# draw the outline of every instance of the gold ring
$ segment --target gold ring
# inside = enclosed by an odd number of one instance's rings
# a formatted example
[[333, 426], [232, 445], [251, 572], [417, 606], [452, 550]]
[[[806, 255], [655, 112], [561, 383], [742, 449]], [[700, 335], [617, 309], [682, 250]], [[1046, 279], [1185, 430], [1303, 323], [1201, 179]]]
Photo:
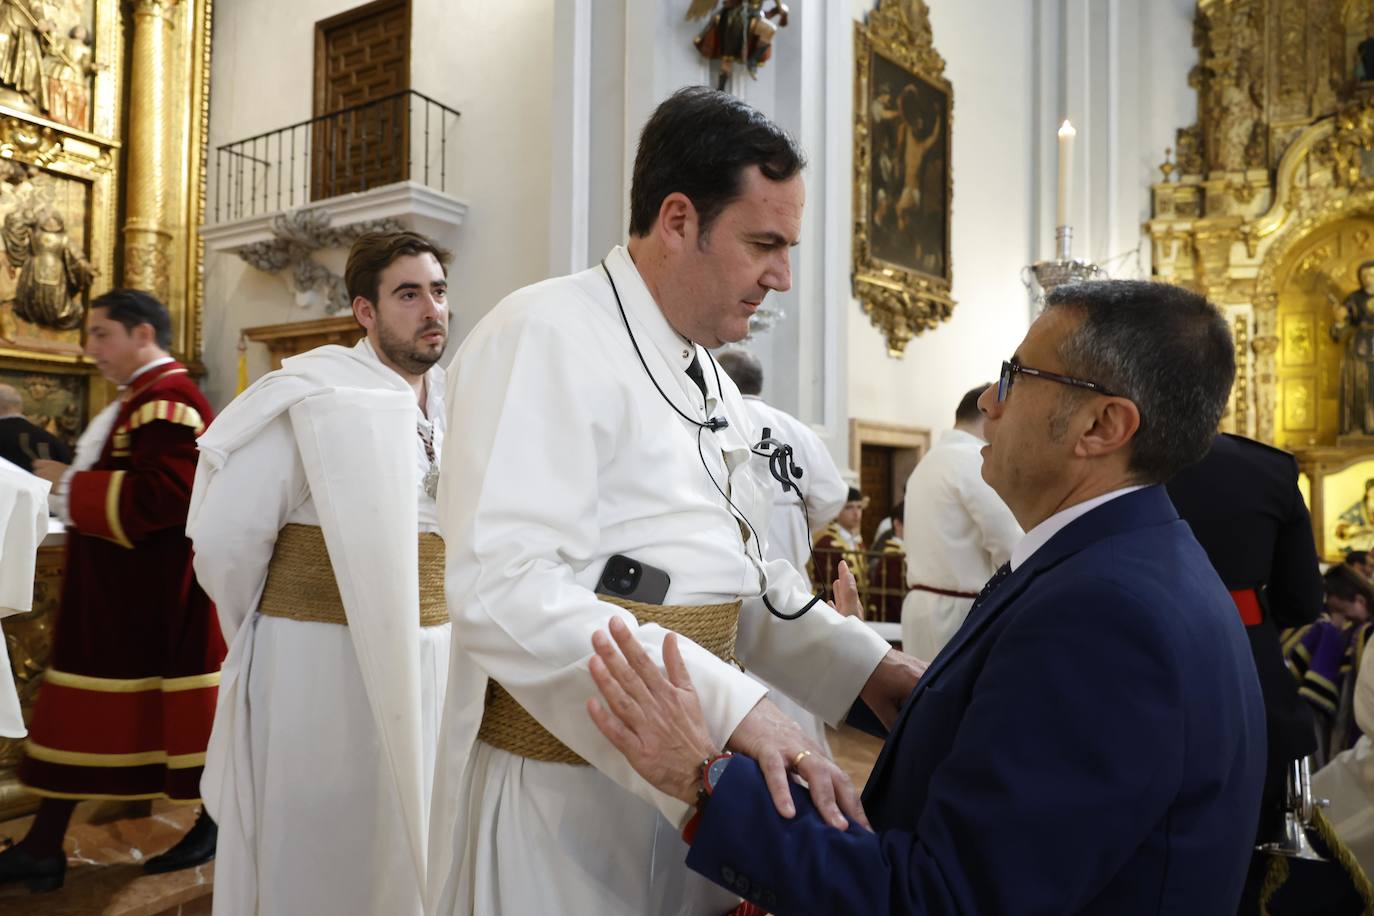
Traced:
[[801, 761], [806, 757], [811, 756], [811, 752], [808, 750], [802, 750], [792, 759], [792, 767], [794, 770], [798, 768]]

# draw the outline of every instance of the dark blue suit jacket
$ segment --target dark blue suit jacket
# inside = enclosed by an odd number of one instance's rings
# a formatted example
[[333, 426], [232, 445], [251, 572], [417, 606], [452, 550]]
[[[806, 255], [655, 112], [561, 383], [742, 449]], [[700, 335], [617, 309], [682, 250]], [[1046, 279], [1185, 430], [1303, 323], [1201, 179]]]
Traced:
[[778, 914], [1206, 914], [1234, 913], [1250, 856], [1265, 762], [1264, 711], [1249, 646], [1234, 605], [1186, 524], [1179, 519], [1163, 488], [1154, 486], [1111, 500], [1063, 528], [976, 606], [907, 700], [868, 782], [863, 801], [877, 834], [853, 826], [845, 833], [826, 826], [798, 788], [799, 816], [787, 821], [776, 814], [757, 766], [746, 757], [732, 760], [708, 806], [687, 859], [690, 867]]

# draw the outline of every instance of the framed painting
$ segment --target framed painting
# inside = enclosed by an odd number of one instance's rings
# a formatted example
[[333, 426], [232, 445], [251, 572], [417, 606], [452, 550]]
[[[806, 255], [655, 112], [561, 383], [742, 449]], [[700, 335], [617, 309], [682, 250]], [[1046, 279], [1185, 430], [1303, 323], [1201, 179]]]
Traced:
[[934, 49], [927, 6], [920, 0], [883, 0], [862, 24], [856, 22], [853, 291], [874, 324], [884, 333], [890, 354], [900, 357], [911, 337], [932, 328], [952, 315], [950, 238], [952, 89], [943, 76], [944, 61]]

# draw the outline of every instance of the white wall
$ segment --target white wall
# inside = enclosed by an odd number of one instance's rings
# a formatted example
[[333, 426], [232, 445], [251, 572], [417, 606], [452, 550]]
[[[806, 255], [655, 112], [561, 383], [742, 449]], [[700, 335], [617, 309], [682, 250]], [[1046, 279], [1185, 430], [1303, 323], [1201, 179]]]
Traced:
[[[448, 135], [447, 192], [469, 204], [467, 222], [459, 231], [450, 277], [454, 343], [507, 292], [545, 276], [548, 262], [553, 41], [553, 0], [413, 0], [412, 87], [462, 113]], [[210, 220], [214, 220], [215, 147], [310, 118], [312, 103], [314, 22], [359, 5], [358, 0], [293, 0], [290, 16], [282, 16], [279, 0], [236, 0], [215, 6], [212, 59], [209, 174]], [[223, 406], [235, 391], [238, 332], [243, 327], [325, 317], [322, 310], [298, 308], [282, 279], [263, 274], [229, 254], [208, 253], [206, 259], [204, 360], [208, 371], [203, 385], [213, 404]], [[265, 347], [250, 344], [250, 373], [254, 378], [269, 367]], [[344, 253], [334, 250], [316, 258], [341, 273]]]

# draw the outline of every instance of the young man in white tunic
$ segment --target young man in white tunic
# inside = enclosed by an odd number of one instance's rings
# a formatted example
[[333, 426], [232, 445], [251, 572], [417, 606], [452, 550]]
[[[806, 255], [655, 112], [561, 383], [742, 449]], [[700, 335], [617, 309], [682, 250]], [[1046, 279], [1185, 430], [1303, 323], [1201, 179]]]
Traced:
[[354, 348], [326, 346], [287, 360], [233, 401], [199, 443], [201, 454], [188, 525], [199, 580], [216, 603], [229, 648], [202, 786], [207, 806], [221, 826], [213, 909], [219, 915], [422, 913], [426, 819], [450, 648], [450, 627], [442, 593], [443, 544], [438, 535], [435, 495], [445, 427], [441, 358], [448, 338], [447, 253], [416, 233], [364, 235], [351, 249], [345, 277], [355, 316], [368, 333]]
[[904, 500], [904, 537], [908, 592], [901, 608], [903, 650], [925, 660], [932, 660], [961, 627], [981, 587], [1007, 559], [1024, 534], [1009, 508], [981, 476], [984, 419], [977, 403], [985, 385], [966, 392], [956, 410], [954, 429], [945, 431], [908, 477]]
[[[698, 87], [679, 91], [658, 108], [642, 133], [634, 171], [629, 248], [616, 247], [594, 269], [521, 289], [496, 306], [465, 341], [450, 375], [449, 427], [463, 431], [444, 454], [439, 517], [448, 548], [447, 594], [456, 631], [432, 819], [429, 912], [447, 914], [723, 914], [739, 899], [686, 871], [680, 834], [689, 808], [640, 779], [586, 716], [592, 634], [613, 615], [626, 619], [656, 660], [667, 628], [678, 632], [716, 742], [760, 752], [780, 808], [791, 809], [788, 776], [799, 772], [834, 823], [862, 816], [853, 787], [821, 749], [764, 697], [767, 689], [730, 663], [735, 659], [835, 723], [860, 695], [890, 721], [921, 670], [862, 625], [820, 602], [791, 622], [769, 613], [797, 614], [813, 600], [807, 580], [785, 561], [761, 562], [758, 533], [772, 492], [751, 463], [752, 427], [737, 388], [716, 369], [706, 350], [745, 337], [748, 321], [768, 292], [790, 287], [789, 249], [798, 239], [804, 195], [800, 153], [785, 133], [735, 97]], [[628, 557], [646, 590], [637, 593], [632, 574], [612, 575], [609, 588], [640, 594], [638, 606], [595, 594], [615, 556]], [[668, 576], [666, 594], [650, 593], [651, 566]]]
[[[719, 355], [718, 364], [740, 390], [751, 424], [747, 432], [757, 440], [765, 435], [792, 448], [792, 462], [802, 475], [794, 477], [786, 466], [777, 468], [791, 486], [785, 486], [772, 477], [771, 472], [763, 471], [765, 481], [771, 481], [772, 505], [765, 535], [764, 558], [785, 560], [799, 571], [807, 570], [811, 541], [844, 507], [848, 488], [826, 446], [808, 425], [762, 400], [763, 370], [758, 358], [745, 350], [733, 349]], [[769, 697], [829, 754], [824, 721], [780, 692], [772, 691]], [[756, 454], [754, 464], [766, 469], [774, 458], [774, 449], [759, 449], [769, 455]]]

